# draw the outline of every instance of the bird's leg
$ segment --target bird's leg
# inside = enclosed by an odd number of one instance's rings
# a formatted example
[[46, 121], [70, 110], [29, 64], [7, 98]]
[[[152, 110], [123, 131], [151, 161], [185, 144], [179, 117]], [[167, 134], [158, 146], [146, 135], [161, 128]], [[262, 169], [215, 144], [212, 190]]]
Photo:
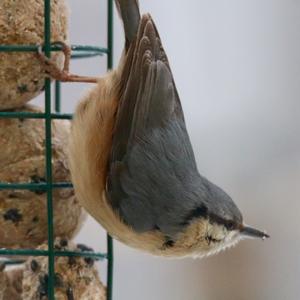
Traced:
[[46, 73], [52, 78], [59, 81], [66, 82], [76, 82], [97, 83], [99, 79], [100, 78], [94, 77], [80, 76], [73, 74], [72, 75], [69, 71], [70, 60], [71, 54], [71, 48], [64, 43], [63, 42], [59, 42], [55, 44], [60, 44], [62, 47], [62, 53], [63, 51], [65, 57], [64, 62], [64, 66], [62, 70], [58, 68], [56, 64], [50, 59], [43, 54], [42, 50], [42, 46], [39, 46], [37, 55], [39, 60], [40, 60], [44, 67]]

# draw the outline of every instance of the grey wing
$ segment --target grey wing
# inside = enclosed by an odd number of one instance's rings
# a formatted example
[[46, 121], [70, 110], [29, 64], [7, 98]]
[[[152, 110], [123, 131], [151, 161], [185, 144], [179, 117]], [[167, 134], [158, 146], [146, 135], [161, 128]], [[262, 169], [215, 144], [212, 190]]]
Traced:
[[110, 162], [107, 191], [111, 204], [118, 212], [125, 222], [139, 232], [143, 232], [155, 229], [159, 229], [169, 236], [174, 236], [182, 227], [183, 220], [195, 206], [194, 198], [190, 193], [196, 183], [194, 179], [198, 176], [194, 156], [185, 125], [183, 114], [173, 78], [167, 59], [151, 17], [147, 15], [142, 18], [136, 42], [129, 50], [124, 70], [122, 94], [117, 115]]

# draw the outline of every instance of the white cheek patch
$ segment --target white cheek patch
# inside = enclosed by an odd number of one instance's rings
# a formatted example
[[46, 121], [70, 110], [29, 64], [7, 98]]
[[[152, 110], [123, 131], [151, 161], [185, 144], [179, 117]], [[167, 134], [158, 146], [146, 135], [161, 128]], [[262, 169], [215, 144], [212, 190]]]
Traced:
[[220, 240], [220, 241], [224, 239], [226, 235], [227, 232], [224, 226], [217, 225], [208, 223], [207, 230], [207, 235], [211, 236], [213, 239]]
[[231, 231], [225, 236], [224, 240], [217, 245], [216, 244], [216, 248], [211, 250], [207, 255], [207, 256], [211, 255], [216, 254], [229, 248], [231, 248], [237, 244], [241, 239], [241, 238], [238, 231]]
[[[220, 226], [221, 227], [216, 230], [218, 231], [214, 230], [217, 235], [214, 235], [217, 240], [217, 237], [220, 241], [216, 243], [214, 243], [209, 251], [195, 253], [194, 258], [205, 257], [211, 256], [216, 254], [229, 248], [231, 248], [237, 244], [242, 238], [238, 231], [232, 231], [228, 233], [226, 229], [225, 228]], [[209, 232], [210, 235], [213, 232]], [[222, 232], [223, 234], [220, 233]]]

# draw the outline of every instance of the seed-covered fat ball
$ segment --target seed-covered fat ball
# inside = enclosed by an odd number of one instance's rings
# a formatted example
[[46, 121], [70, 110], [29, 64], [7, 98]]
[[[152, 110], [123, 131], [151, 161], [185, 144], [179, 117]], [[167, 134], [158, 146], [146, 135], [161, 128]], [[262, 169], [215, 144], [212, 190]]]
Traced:
[[[20, 107], [35, 97], [43, 90], [45, 74], [41, 63], [34, 52], [0, 52], [0, 110], [9, 109]], [[0, 45], [40, 45], [44, 43], [44, 0], [0, 0]], [[68, 18], [68, 10], [66, 6], [65, 0], [56, 0], [51, 2], [51, 42], [67, 42]], [[63, 54], [60, 52], [52, 52], [52, 59], [58, 66], [62, 66], [63, 60]]]
[[[9, 183], [46, 183], [45, 152], [45, 121], [41, 119], [19, 119], [0, 119], [0, 143], [1, 147], [0, 156], [0, 182]], [[0, 248], [34, 247], [39, 245], [47, 239], [47, 193], [45, 189], [31, 190], [33, 191], [12, 189], [13, 190], [0, 190]], [[81, 226], [86, 215], [74, 195], [74, 190], [71, 188], [55, 188], [53, 191], [54, 235], [68, 238], [72, 238]], [[66, 150], [70, 126], [70, 122], [66, 120], [52, 120], [52, 161], [53, 183], [70, 181], [70, 176], [67, 164]], [[27, 105], [21, 110], [31, 112], [41, 112], [41, 110], [33, 106]]]
[[19, 268], [12, 270], [9, 271], [5, 269], [5, 264], [0, 262], [0, 300], [22, 300], [22, 287], [23, 273], [24, 269], [23, 268]]
[[[55, 275], [54, 279], [55, 299], [60, 300], [80, 299], [85, 300], [106, 300], [106, 289], [102, 283], [94, 263], [94, 259], [89, 257], [70, 256], [72, 257], [55, 257]], [[5, 265], [0, 263], [0, 300], [44, 300], [48, 299], [47, 294], [49, 281], [48, 270], [48, 257], [30, 257], [27, 261], [25, 265], [12, 269], [9, 266], [6, 270]], [[91, 248], [80, 244], [76, 245], [65, 239], [57, 238], [55, 242], [55, 249], [59, 251], [92, 252]], [[47, 245], [45, 244], [37, 248], [40, 250], [47, 250]]]
[[[55, 257], [55, 276], [54, 280], [55, 294], [55, 299], [60, 300], [80, 299], [89, 300], [106, 300], [106, 289], [99, 279], [99, 275], [94, 264], [94, 259], [89, 257], [82, 257], [72, 256], [70, 257]], [[33, 257], [28, 260], [25, 267], [23, 283], [23, 300], [47, 300], [48, 278], [48, 257]], [[55, 244], [55, 249], [61, 251], [83, 251], [92, 252], [92, 249], [83, 245], [76, 245], [63, 239], [56, 239]], [[37, 249], [47, 250], [47, 245], [43, 245]]]

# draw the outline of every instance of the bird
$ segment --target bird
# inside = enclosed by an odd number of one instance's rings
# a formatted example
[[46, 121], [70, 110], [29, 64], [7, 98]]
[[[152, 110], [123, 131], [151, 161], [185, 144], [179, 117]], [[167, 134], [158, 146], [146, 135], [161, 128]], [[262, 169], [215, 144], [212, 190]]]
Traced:
[[[168, 59], [155, 24], [150, 14], [141, 15], [138, 0], [115, 0], [116, 6], [124, 25], [125, 43], [123, 53], [117, 68], [109, 72], [103, 77], [93, 81], [97, 84], [80, 100], [75, 112], [69, 142], [68, 156], [71, 175], [77, 197], [82, 205], [108, 232], [112, 237], [131, 247], [147, 252], [153, 255], [172, 258], [189, 257], [203, 257], [214, 254], [234, 245], [245, 237], [267, 239], [268, 234], [246, 225], [239, 209], [227, 193], [199, 173], [191, 143], [187, 130], [183, 111]], [[64, 81], [70, 75], [70, 81], [79, 81], [80, 79], [62, 71]]]

